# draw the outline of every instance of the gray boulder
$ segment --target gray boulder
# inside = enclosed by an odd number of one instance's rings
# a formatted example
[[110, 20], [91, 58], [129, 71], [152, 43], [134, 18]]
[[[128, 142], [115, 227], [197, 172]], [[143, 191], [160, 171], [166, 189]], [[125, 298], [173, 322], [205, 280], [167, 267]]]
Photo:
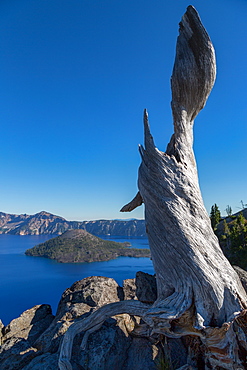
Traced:
[[77, 303], [69, 305], [67, 301], [66, 309], [68, 310], [65, 312], [61, 311], [55, 318], [51, 324], [46, 331], [42, 333], [40, 337], [35, 341], [35, 347], [43, 352], [48, 352], [53, 353], [57, 352], [61, 340], [64, 334], [68, 329], [74, 322], [76, 318], [85, 316], [91, 311], [91, 307], [82, 303]]
[[123, 282], [123, 292], [124, 298], [122, 299], [126, 300], [133, 299], [137, 299], [136, 294], [136, 288], [135, 279], [125, 279]]
[[120, 321], [124, 320], [116, 317], [106, 320], [100, 330], [90, 335], [86, 350], [84, 352], [79, 346], [79, 341], [77, 346], [74, 347], [72, 356], [74, 365], [80, 366], [89, 370], [123, 369], [122, 368], [127, 356], [128, 350], [131, 345], [132, 339], [126, 332], [126, 328], [124, 332], [119, 326], [121, 326]]
[[61, 338], [73, 322], [80, 317], [80, 318], [89, 314], [92, 309], [112, 302], [119, 301], [119, 293], [121, 290], [119, 286], [114, 279], [105, 277], [92, 276], [94, 277], [88, 277], [76, 282], [69, 288], [65, 290], [59, 303], [56, 316], [49, 328], [36, 340], [35, 345], [40, 351], [54, 353], [58, 350]]
[[45, 304], [41, 305], [38, 305], [26, 311], [19, 317], [11, 321], [10, 324], [2, 329], [2, 345], [0, 349], [0, 366], [1, 370], [17, 370], [21, 369], [31, 361], [35, 357], [38, 355], [37, 349], [33, 347], [36, 340], [50, 325], [54, 318], [50, 305]]
[[162, 364], [163, 352], [162, 347], [151, 343], [149, 339], [143, 338], [133, 338], [131, 345], [129, 348], [124, 365], [121, 369], [124, 370], [133, 370], [131, 369], [140, 370], [156, 370], [163, 367], [158, 366]]
[[23, 369], [24, 366], [31, 362], [32, 359], [38, 355], [36, 348], [33, 348], [28, 340], [21, 338], [14, 337], [7, 339], [4, 343], [0, 348], [0, 370], [16, 370]]
[[118, 301], [121, 299], [119, 298], [120, 292], [120, 288], [114, 279], [105, 277], [97, 276], [92, 276], [76, 282], [69, 288], [65, 290], [60, 301], [58, 306], [57, 315], [68, 310], [66, 308], [66, 303], [72, 304], [79, 303], [83, 303], [91, 307], [99, 307], [105, 304]]
[[153, 303], [157, 298], [157, 293], [156, 276], [152, 275], [140, 271], [136, 273], [135, 285], [136, 283], [136, 293], [137, 299], [145, 303]]
[[22, 368], [22, 370], [58, 370], [58, 354], [44, 353], [45, 354], [41, 354], [33, 359], [30, 363]]
[[136, 273], [136, 278], [134, 279], [127, 279], [123, 281], [123, 288], [124, 298], [125, 300], [132, 299], [137, 299], [145, 303], [153, 303], [157, 298], [157, 292], [156, 277], [153, 275], [140, 271]]
[[21, 316], [11, 321], [10, 324], [3, 328], [3, 334], [2, 341], [4, 342], [8, 339], [13, 337], [27, 339], [30, 344], [33, 344], [38, 337], [49, 327], [54, 318], [52, 314], [51, 306], [47, 304], [37, 305], [30, 309], [22, 313]]

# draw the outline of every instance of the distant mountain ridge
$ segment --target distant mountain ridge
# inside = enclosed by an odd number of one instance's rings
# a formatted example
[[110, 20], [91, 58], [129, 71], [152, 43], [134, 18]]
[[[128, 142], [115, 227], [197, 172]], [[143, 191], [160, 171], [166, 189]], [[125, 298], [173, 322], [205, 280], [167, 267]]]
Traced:
[[127, 236], [131, 237], [132, 236], [139, 237], [146, 236], [145, 225], [145, 221], [136, 219], [126, 220], [107, 220], [85, 221], [68, 221], [64, 218], [45, 211], [42, 211], [33, 215], [21, 214], [19, 215], [0, 212], [0, 234], [29, 235], [56, 234], [61, 235], [66, 231], [73, 229], [84, 229], [90, 233], [96, 235], [102, 235]]

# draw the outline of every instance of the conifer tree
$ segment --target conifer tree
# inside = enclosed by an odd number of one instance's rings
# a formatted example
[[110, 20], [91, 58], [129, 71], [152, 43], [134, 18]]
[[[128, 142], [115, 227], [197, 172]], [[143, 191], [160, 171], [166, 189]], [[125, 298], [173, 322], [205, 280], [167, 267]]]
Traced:
[[224, 219], [223, 222], [223, 232], [221, 236], [220, 237], [218, 236], [222, 249], [226, 257], [229, 259], [230, 255], [230, 245], [231, 247], [230, 234], [231, 232], [227, 222], [226, 223], [226, 219]]
[[211, 222], [212, 227], [215, 232], [216, 230], [221, 218], [221, 216], [219, 208], [217, 205], [218, 204], [214, 204], [211, 208], [210, 216]]
[[232, 264], [236, 264], [244, 269], [247, 268], [247, 220], [246, 220], [241, 212], [238, 216], [236, 220], [235, 219], [232, 226], [230, 229], [230, 254], [228, 258]]
[[228, 225], [225, 219], [224, 218], [223, 225], [223, 234], [227, 236], [230, 234], [230, 230]]

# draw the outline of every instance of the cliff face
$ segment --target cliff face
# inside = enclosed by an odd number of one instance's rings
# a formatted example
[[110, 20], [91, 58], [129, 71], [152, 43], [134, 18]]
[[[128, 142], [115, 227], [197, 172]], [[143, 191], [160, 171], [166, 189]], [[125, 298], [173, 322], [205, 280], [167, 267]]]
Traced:
[[82, 221], [68, 221], [62, 217], [54, 215], [47, 212], [43, 211], [33, 215], [21, 214], [22, 215], [9, 214], [0, 212], [0, 234], [32, 235], [49, 234], [63, 234], [65, 231], [73, 229], [83, 229], [95, 235], [104, 235], [127, 236], [146, 236], [145, 227], [145, 220], [132, 220], [128, 221], [112, 220]]
[[52, 234], [58, 234], [62, 233], [71, 227], [70, 223], [63, 218], [49, 213], [44, 211], [42, 211], [34, 215], [30, 215], [24, 214], [18, 215], [12, 214], [0, 213], [0, 232], [20, 235], [27, 235]]
[[105, 235], [128, 236], [146, 236], [145, 225], [145, 220], [128, 220], [130, 221], [125, 220], [119, 221], [121, 220], [98, 220], [96, 221], [84, 221], [83, 223], [86, 230], [91, 233], [97, 235]]

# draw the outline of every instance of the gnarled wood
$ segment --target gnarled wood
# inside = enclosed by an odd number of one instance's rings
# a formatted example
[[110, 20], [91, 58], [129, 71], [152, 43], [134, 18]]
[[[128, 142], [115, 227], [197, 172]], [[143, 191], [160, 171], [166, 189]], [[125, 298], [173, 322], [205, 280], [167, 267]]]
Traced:
[[145, 324], [135, 329], [144, 335], [157, 333], [172, 337], [179, 337], [185, 335], [192, 335], [199, 338], [206, 345], [205, 361], [209, 362], [212, 368], [220, 367], [226, 369], [244, 369], [245, 364], [240, 352], [245, 351], [243, 356], [247, 356], [246, 333], [246, 308], [247, 296], [236, 273], [222, 252], [217, 239], [212, 230], [210, 221], [204, 206], [198, 182], [197, 169], [193, 151], [193, 126], [195, 117], [204, 106], [214, 83], [216, 72], [215, 54], [211, 41], [195, 9], [190, 5], [180, 23], [175, 62], [171, 82], [174, 132], [165, 152], [158, 151], [151, 135], [146, 110], [144, 114], [144, 147], [140, 146], [142, 161], [139, 170], [138, 182], [139, 192], [133, 200], [121, 209], [128, 212], [144, 202], [145, 206], [145, 217], [152, 259], [156, 275], [158, 291], [158, 298], [152, 306], [144, 305], [137, 301], [121, 302], [101, 308], [89, 317], [71, 326], [66, 334], [61, 350], [59, 366], [61, 370], [70, 369], [69, 361], [74, 336], [78, 331], [98, 328], [106, 317], [124, 312], [141, 316]]
[[[85, 331], [89, 331], [89, 335], [90, 334], [99, 329], [105, 320], [108, 318], [118, 314], [128, 313], [128, 314], [141, 317], [145, 315], [146, 311], [149, 309], [150, 305], [141, 302], [136, 300], [128, 300], [119, 302], [111, 303], [104, 306], [95, 311], [89, 316], [80, 321], [77, 322], [70, 326], [64, 336], [63, 341], [60, 352], [59, 361], [59, 369], [64, 370], [72, 370], [72, 365], [71, 367], [70, 361], [74, 337], [79, 333]], [[82, 346], [85, 347], [88, 336], [87, 334], [85, 339], [83, 338]]]

